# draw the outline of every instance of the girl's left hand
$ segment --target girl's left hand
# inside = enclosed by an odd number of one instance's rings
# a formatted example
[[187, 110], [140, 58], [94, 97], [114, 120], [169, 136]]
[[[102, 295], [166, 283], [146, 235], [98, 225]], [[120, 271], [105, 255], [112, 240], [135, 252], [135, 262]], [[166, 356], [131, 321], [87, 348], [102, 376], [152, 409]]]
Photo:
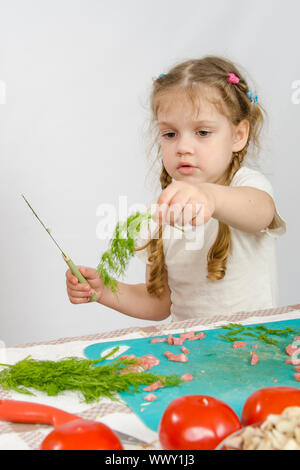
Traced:
[[212, 190], [212, 184], [208, 183], [203, 183], [198, 187], [182, 181], [175, 181], [168, 186], [165, 190], [163, 190], [157, 202], [158, 206], [155, 216], [157, 223], [162, 224], [167, 223], [170, 225], [175, 225], [175, 224], [183, 226], [187, 224], [196, 225], [201, 225], [207, 222], [214, 214], [216, 205], [215, 201], [215, 197]]

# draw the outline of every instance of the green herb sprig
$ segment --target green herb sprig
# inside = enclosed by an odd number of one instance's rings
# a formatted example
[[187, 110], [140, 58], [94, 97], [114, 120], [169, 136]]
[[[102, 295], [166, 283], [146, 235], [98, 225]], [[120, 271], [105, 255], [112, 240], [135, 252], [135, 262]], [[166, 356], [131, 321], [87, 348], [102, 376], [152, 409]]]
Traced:
[[111, 240], [109, 249], [102, 254], [101, 260], [97, 268], [98, 273], [102, 279], [105, 287], [109, 287], [115, 294], [117, 290], [117, 281], [114, 277], [124, 276], [125, 272], [130, 260], [135, 255], [135, 242], [137, 235], [141, 228], [142, 221], [152, 218], [149, 214], [136, 212], [138, 213], [132, 215], [124, 222], [118, 222], [115, 229]]
[[[182, 383], [181, 378], [175, 375], [165, 376], [148, 372], [131, 372], [124, 374], [118, 373], [125, 367], [135, 363], [135, 359], [131, 359], [117, 360], [112, 363], [99, 366], [95, 365], [105, 359], [95, 360], [90, 360], [74, 357], [68, 357], [57, 361], [43, 360], [41, 361], [33, 359], [29, 356], [13, 365], [5, 364], [0, 365], [6, 368], [0, 371], [0, 386], [5, 390], [13, 390], [23, 394], [34, 395], [30, 389], [34, 389], [45, 393], [50, 396], [55, 396], [66, 391], [78, 392], [87, 404], [106, 397], [112, 400], [118, 400], [117, 393], [124, 392], [134, 393], [139, 391], [142, 386], [149, 385], [159, 380], [167, 386], [176, 386]], [[115, 349], [105, 358], [114, 353]]]
[[[135, 254], [135, 246], [138, 235], [141, 229], [141, 225], [143, 221], [152, 219], [152, 215], [148, 212], [143, 213], [137, 212], [131, 215], [123, 222], [118, 222], [116, 226], [111, 239], [109, 248], [102, 255], [101, 260], [97, 268], [98, 273], [103, 281], [105, 287], [109, 287], [116, 294], [118, 285], [116, 278], [124, 276], [126, 270], [131, 259]], [[176, 226], [173, 227], [185, 232], [183, 228]]]
[[[279, 329], [269, 328], [264, 325], [249, 326], [245, 326], [240, 324], [232, 323], [227, 324], [229, 325], [222, 325], [218, 327], [223, 329], [230, 330], [225, 334], [221, 334], [218, 336], [228, 342], [239, 341], [246, 338], [242, 338], [242, 336], [248, 336], [253, 337], [268, 344], [271, 344], [275, 346], [279, 346], [278, 341], [277, 341], [269, 336], [271, 335], [288, 337], [287, 336], [292, 333], [297, 333], [297, 330], [287, 327], [283, 329]], [[241, 336], [236, 336], [238, 334]]]

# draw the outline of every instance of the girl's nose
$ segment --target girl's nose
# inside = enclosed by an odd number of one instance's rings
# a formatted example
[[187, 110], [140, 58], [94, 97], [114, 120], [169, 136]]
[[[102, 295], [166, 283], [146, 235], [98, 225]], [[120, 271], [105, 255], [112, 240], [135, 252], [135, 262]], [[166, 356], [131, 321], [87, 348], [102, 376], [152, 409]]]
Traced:
[[177, 141], [177, 154], [179, 155], [188, 154], [192, 154], [193, 152], [193, 146], [190, 138], [186, 136], [181, 136]]

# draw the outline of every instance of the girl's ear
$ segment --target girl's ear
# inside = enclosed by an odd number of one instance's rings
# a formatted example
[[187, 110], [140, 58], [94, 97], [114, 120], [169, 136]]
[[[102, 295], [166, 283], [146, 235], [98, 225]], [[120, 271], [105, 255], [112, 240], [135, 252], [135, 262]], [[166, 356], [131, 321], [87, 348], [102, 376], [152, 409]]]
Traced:
[[236, 126], [234, 130], [232, 151], [235, 152], [241, 151], [245, 146], [247, 144], [249, 133], [250, 128], [249, 121], [245, 119], [244, 119]]

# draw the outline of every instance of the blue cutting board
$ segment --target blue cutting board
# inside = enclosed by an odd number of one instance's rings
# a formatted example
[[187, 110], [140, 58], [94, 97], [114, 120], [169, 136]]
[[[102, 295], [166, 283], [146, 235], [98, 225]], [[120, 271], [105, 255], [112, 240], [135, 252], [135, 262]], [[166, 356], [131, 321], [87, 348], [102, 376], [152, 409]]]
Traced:
[[[300, 319], [291, 320], [261, 323], [255, 325], [265, 325], [269, 328], [283, 329], [287, 326], [297, 331], [287, 337], [271, 336], [279, 342], [279, 347], [267, 344], [249, 336], [238, 335], [243, 341], [247, 342], [247, 346], [240, 349], [233, 349], [233, 343], [220, 338], [219, 335], [228, 333], [227, 329], [219, 328], [211, 330], [205, 330], [206, 337], [201, 340], [190, 341], [186, 340], [183, 345], [190, 350], [187, 363], [180, 363], [169, 361], [163, 352], [169, 351], [175, 354], [181, 353], [181, 346], [164, 343], [150, 344], [151, 338], [134, 339], [93, 344], [84, 349], [85, 356], [89, 359], [99, 359], [108, 350], [118, 346], [129, 347], [122, 355], [133, 354], [137, 357], [152, 353], [161, 363], [152, 368], [151, 372], [165, 375], [176, 374], [180, 376], [186, 373], [193, 374], [194, 380], [190, 382], [184, 382], [178, 386], [162, 388], [154, 392], [158, 399], [149, 403], [143, 399], [149, 392], [144, 391], [133, 393], [124, 392], [119, 393], [131, 409], [150, 429], [157, 431], [162, 414], [169, 403], [176, 398], [185, 395], [197, 394], [210, 395], [223, 401], [233, 408], [240, 418], [243, 405], [249, 395], [260, 388], [275, 386], [287, 386], [300, 387], [300, 383], [293, 378], [295, 372], [293, 365], [285, 364], [287, 357], [285, 347], [293, 342], [294, 336], [300, 335]], [[257, 352], [260, 361], [254, 366], [250, 365], [251, 360], [250, 351]], [[253, 344], [259, 344], [258, 349], [252, 349]], [[108, 359], [103, 361], [100, 365], [112, 360]], [[174, 333], [175, 337], [180, 335]]]

